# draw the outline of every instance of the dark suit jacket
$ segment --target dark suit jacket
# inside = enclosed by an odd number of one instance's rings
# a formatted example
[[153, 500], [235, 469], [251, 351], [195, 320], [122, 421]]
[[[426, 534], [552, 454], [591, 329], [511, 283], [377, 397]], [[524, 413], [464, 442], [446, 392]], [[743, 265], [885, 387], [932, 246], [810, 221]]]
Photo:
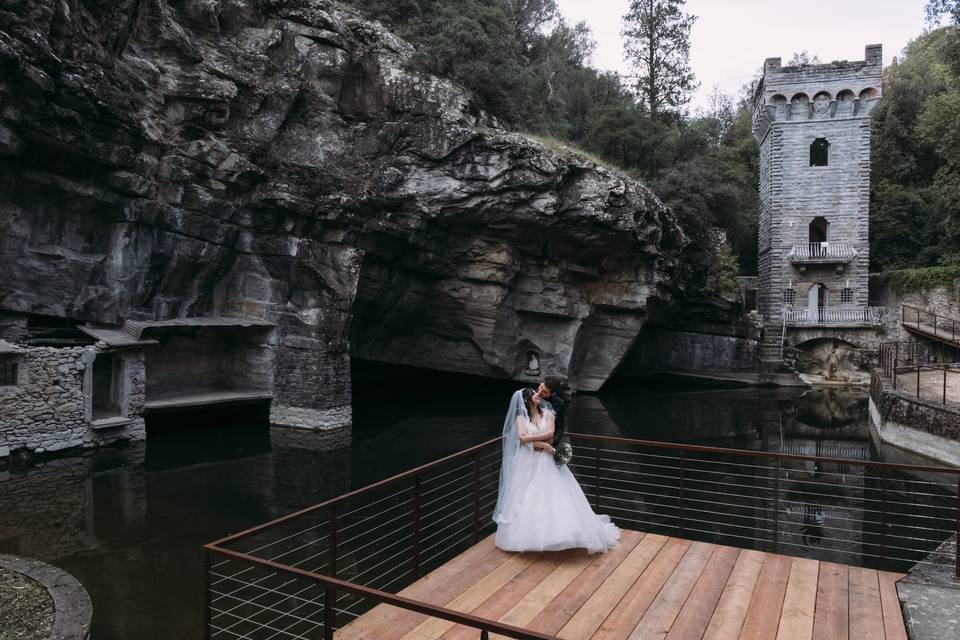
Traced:
[[555, 432], [553, 437], [552, 446], [557, 447], [564, 432], [565, 415], [570, 402], [555, 394], [544, 401], [550, 404], [555, 413]]

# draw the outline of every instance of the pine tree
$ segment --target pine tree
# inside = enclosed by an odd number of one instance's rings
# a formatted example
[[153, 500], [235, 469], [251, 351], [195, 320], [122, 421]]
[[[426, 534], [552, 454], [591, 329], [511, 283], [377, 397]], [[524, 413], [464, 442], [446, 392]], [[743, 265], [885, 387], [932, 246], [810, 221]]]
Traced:
[[636, 89], [642, 104], [653, 119], [665, 111], [678, 109], [689, 101], [691, 92], [698, 87], [689, 65], [690, 30], [697, 17], [682, 12], [685, 0], [631, 0], [624, 21], [623, 31], [626, 53], [636, 72]]

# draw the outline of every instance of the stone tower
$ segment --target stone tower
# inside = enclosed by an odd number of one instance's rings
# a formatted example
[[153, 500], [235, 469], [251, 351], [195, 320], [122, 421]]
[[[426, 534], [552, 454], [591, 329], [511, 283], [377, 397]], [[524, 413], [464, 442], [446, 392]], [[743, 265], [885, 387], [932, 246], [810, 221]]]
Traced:
[[871, 326], [879, 320], [868, 304], [870, 148], [870, 114], [881, 94], [882, 45], [867, 45], [864, 60], [782, 67], [780, 58], [767, 58], [762, 77], [754, 91], [753, 131], [760, 144], [760, 197], [758, 307], [766, 322], [791, 326]]

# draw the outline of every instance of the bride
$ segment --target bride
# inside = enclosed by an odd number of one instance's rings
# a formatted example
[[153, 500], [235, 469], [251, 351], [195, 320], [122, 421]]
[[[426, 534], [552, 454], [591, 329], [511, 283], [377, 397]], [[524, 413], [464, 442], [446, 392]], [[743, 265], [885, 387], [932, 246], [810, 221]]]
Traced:
[[497, 523], [496, 546], [505, 551], [553, 551], [571, 548], [585, 548], [591, 553], [604, 552], [616, 546], [621, 533], [607, 515], [598, 515], [593, 512], [579, 484], [569, 469], [554, 462], [551, 441], [554, 431], [554, 411], [531, 389], [527, 388], [514, 392], [504, 425], [502, 445], [503, 453], [497, 502], [493, 519]]

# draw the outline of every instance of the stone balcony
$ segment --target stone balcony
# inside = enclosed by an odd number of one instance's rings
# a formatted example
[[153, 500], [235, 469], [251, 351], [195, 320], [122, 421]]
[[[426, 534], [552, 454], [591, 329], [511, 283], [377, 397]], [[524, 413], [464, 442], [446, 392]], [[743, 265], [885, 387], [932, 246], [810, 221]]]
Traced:
[[808, 308], [788, 309], [783, 309], [783, 322], [786, 327], [806, 327], [821, 326], [844, 327], [872, 327], [881, 325], [884, 307], [852, 306], [839, 306], [837, 307], [822, 307], [812, 310]]
[[851, 243], [840, 241], [830, 242], [811, 242], [794, 244], [788, 256], [788, 260], [802, 271], [809, 265], [834, 265], [841, 270], [845, 264], [857, 257], [858, 253]]

